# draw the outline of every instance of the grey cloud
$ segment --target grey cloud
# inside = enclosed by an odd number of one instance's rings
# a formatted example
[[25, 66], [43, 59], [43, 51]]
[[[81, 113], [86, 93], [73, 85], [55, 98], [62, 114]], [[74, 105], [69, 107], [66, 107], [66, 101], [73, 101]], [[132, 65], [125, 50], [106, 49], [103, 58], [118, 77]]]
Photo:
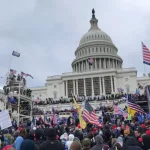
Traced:
[[[95, 8], [96, 12], [96, 16], [99, 21], [99, 27], [111, 37], [114, 43], [118, 48], [118, 54], [124, 59], [124, 67], [136, 67], [138, 71], [138, 75], [142, 75], [143, 71], [142, 57], [141, 40], [150, 48], [149, 40], [150, 38], [150, 31], [149, 27], [150, 23], [149, 14], [150, 16], [150, 9], [149, 11], [150, 4], [149, 0], [142, 1], [136, 0], [136, 4], [133, 0], [112, 0], [114, 1], [107, 0], [103, 1], [95, 0], [78, 0], [74, 1], [66, 0], [21, 0], [23, 1], [17, 0], [11, 2], [7, 0], [0, 2], [0, 49], [1, 55], [0, 64], [1, 72], [0, 76], [4, 76], [8, 69], [9, 59], [13, 49], [21, 53], [20, 59], [13, 57], [11, 67], [19, 71], [23, 71], [31, 74], [34, 78], [33, 80], [29, 78], [27, 79], [29, 86], [36, 86], [44, 85], [47, 76], [59, 74], [66, 72], [72, 71], [71, 66], [71, 61], [75, 58], [74, 53], [82, 36], [87, 32], [90, 26], [89, 21], [91, 18], [91, 9]], [[0, 80], [0, 85], [4, 84], [4, 80]]]

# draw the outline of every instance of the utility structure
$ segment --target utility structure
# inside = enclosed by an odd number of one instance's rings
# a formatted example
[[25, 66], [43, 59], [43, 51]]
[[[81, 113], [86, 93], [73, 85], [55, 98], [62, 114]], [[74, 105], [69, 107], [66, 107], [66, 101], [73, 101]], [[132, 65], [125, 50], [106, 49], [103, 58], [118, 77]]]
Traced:
[[3, 88], [6, 97], [5, 100], [5, 109], [9, 109], [10, 113], [11, 111], [12, 117], [12, 118], [16, 119], [19, 126], [19, 122], [23, 120], [27, 120], [32, 119], [32, 112], [33, 104], [31, 96], [32, 91], [31, 90], [26, 88], [26, 80], [22, 75], [18, 74], [18, 76], [15, 76], [15, 74], [10, 72], [7, 76], [6, 79], [6, 84]]

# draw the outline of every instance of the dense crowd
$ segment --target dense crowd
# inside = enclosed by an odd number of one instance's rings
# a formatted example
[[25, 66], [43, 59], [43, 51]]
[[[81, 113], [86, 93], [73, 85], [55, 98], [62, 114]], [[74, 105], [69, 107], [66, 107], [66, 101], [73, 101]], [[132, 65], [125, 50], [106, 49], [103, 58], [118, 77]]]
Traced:
[[[86, 100], [89, 101], [95, 101], [110, 100], [115, 100], [123, 98], [121, 97], [125, 97], [129, 96], [131, 97], [136, 101], [144, 101], [146, 100], [147, 102], [147, 96], [145, 94], [139, 95], [141, 94], [127, 94], [120, 93], [116, 94], [112, 94], [108, 96], [93, 96], [95, 97], [88, 96], [84, 97], [86, 96], [77, 97], [79, 96], [76, 97], [77, 102], [82, 102]], [[69, 99], [65, 98], [61, 98], [57, 100], [53, 100], [53, 98], [46, 98], [46, 100], [39, 100], [41, 99], [35, 100], [35, 103], [33, 104], [38, 105], [48, 105], [59, 104], [63, 104], [73, 102], [73, 99], [71, 98]]]
[[133, 118], [130, 114], [126, 119], [122, 116], [118, 115], [114, 115], [110, 116], [110, 114], [104, 113], [109, 110], [103, 110], [103, 114], [100, 119], [102, 123], [102, 127], [98, 127], [89, 123], [85, 129], [81, 129], [78, 118], [69, 117], [66, 122], [61, 122], [57, 125], [52, 123], [50, 124], [46, 124], [40, 119], [33, 122], [28, 121], [26, 122], [20, 122], [19, 128], [14, 121], [12, 127], [1, 131], [0, 137], [1, 143], [1, 147], [4, 147], [3, 150], [146, 150], [150, 149], [150, 120], [143, 115], [140, 119], [137, 112]]

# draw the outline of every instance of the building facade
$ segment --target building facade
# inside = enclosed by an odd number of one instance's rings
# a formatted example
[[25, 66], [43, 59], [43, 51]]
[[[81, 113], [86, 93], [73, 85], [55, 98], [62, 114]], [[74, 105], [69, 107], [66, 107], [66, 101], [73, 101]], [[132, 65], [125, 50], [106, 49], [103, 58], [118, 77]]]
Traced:
[[[65, 98], [69, 98], [73, 95], [84, 96], [92, 96], [107, 95], [114, 94], [118, 93], [118, 88], [123, 89], [125, 93], [135, 93], [138, 83], [142, 84], [142, 85], [146, 84], [150, 84], [150, 80], [149, 77], [145, 76], [137, 78], [137, 72], [136, 68], [122, 68], [123, 61], [121, 57], [117, 54], [118, 50], [114, 44], [109, 36], [98, 27], [98, 21], [95, 16], [95, 12], [93, 9], [92, 13], [92, 17], [90, 21], [91, 26], [89, 30], [81, 39], [78, 47], [75, 51], [75, 58], [71, 64], [72, 68], [72, 72], [68, 73], [63, 73], [62, 75], [54, 76], [48, 76], [46, 80], [46, 84], [44, 87], [40, 87], [32, 88], [32, 94], [35, 100], [38, 96], [38, 98], [44, 100], [48, 98], [58, 99], [62, 97]], [[92, 60], [92, 66], [88, 60]]]

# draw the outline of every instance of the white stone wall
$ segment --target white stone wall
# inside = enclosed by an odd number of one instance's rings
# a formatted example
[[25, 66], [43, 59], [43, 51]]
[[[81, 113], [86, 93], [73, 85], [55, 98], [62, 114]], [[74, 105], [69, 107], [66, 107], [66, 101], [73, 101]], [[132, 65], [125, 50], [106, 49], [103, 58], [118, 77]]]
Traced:
[[[46, 93], [45, 96], [46, 97], [57, 99], [61, 98], [59, 97], [67, 98], [67, 96], [65, 96], [65, 89], [64, 82], [68, 80], [73, 80], [80, 79], [97, 77], [112, 76], [114, 77], [115, 88], [115, 92], [113, 93], [118, 93], [117, 88], [123, 88], [125, 93], [134, 93], [136, 92], [137, 84], [137, 72], [135, 68], [129, 68], [125, 69], [117, 70], [113, 69], [98, 71], [93, 71], [78, 73], [73, 73], [75, 72], [69, 73], [65, 73], [60, 76], [52, 76], [47, 78], [47, 80], [46, 87], [37, 88], [37, 91], [35, 87], [33, 90], [33, 96], [34, 94], [39, 96], [41, 94], [42, 96], [42, 93]], [[140, 81], [138, 78], [138, 82], [143, 83], [147, 81], [148, 81], [149, 78], [146, 79], [146, 80], [142, 78], [142, 80], [140, 77]], [[100, 93], [104, 95], [106, 94], [104, 93]], [[149, 82], [150, 84], [150, 79]], [[73, 90], [72, 92], [74, 92]], [[92, 96], [94, 96], [93, 94]]]
[[31, 88], [32, 92], [32, 99], [35, 100], [38, 98], [42, 99], [40, 100], [45, 100], [47, 97], [47, 88], [45, 87], [40, 87], [36, 88]]
[[54, 98], [55, 99], [59, 99], [60, 97], [64, 97], [64, 85], [62, 79], [50, 80], [51, 79], [47, 80], [47, 97]]

